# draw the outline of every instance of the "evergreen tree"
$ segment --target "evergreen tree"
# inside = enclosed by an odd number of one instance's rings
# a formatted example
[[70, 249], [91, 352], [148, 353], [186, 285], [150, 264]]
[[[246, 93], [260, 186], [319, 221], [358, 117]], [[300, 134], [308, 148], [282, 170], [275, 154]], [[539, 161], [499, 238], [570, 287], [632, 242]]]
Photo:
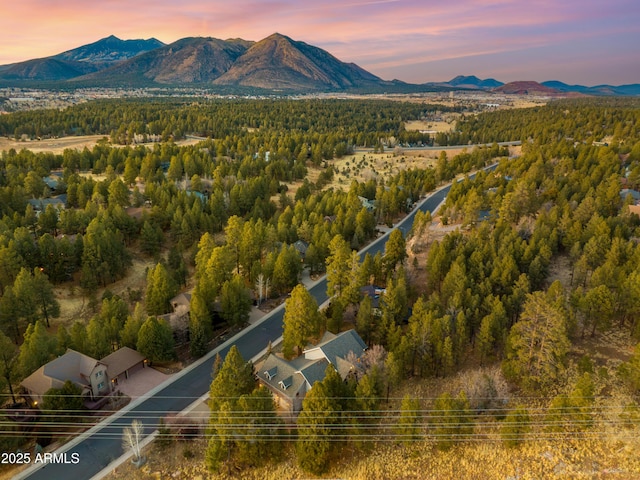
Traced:
[[408, 446], [421, 438], [421, 417], [422, 417], [419, 400], [407, 394], [402, 400], [398, 422], [394, 429], [397, 436], [398, 440]]
[[150, 269], [147, 275], [147, 287], [145, 300], [147, 313], [150, 315], [161, 315], [170, 312], [172, 308], [169, 300], [177, 294], [178, 290], [176, 285], [165, 267], [162, 263], [158, 263], [154, 268]]
[[303, 400], [303, 408], [297, 419], [298, 434], [296, 444], [296, 454], [300, 468], [315, 475], [319, 475], [325, 472], [329, 465], [330, 459], [336, 448], [336, 436], [335, 427], [341, 424], [341, 414], [339, 404], [328, 392], [324, 382], [317, 382]]
[[245, 286], [243, 278], [239, 275], [234, 275], [231, 279], [223, 284], [220, 294], [220, 300], [222, 311], [222, 316], [229, 326], [236, 327], [243, 326], [248, 321], [251, 308], [251, 300], [249, 292]]
[[316, 300], [301, 283], [293, 289], [290, 296], [285, 303], [285, 311], [283, 321], [284, 326], [283, 331], [283, 341], [282, 345], [284, 356], [291, 358], [294, 354], [294, 348], [297, 347], [299, 353], [301, 353], [309, 339], [319, 335], [321, 328], [321, 318]]
[[507, 357], [503, 364], [503, 369], [507, 377], [527, 388], [531, 389], [545, 385], [555, 380], [564, 368], [563, 362], [569, 347], [569, 341], [567, 336], [566, 321], [561, 312], [547, 298], [542, 292], [535, 292], [527, 296], [520, 319], [512, 328], [508, 338]]
[[245, 361], [235, 345], [230, 348], [219, 370], [215, 375], [210, 387], [209, 402], [210, 411], [215, 412], [219, 410], [222, 404], [227, 403], [231, 404], [231, 409], [235, 410], [240, 397], [252, 392], [255, 386], [254, 371], [252, 363]]
[[372, 301], [370, 295], [364, 295], [359, 305], [358, 312], [356, 318], [356, 329], [358, 333], [363, 339], [367, 345], [371, 345], [371, 336], [373, 329], [373, 323], [372, 325], [373, 316]]
[[66, 422], [72, 421], [77, 423], [77, 418], [81, 418], [80, 411], [85, 409], [84, 405], [81, 387], [75, 384], [72, 381], [66, 380], [61, 388], [52, 388], [46, 391], [43, 397], [42, 408], [48, 414], [49, 421]]
[[329, 297], [340, 296], [348, 284], [349, 278], [349, 260], [351, 251], [347, 243], [341, 235], [334, 236], [329, 245], [329, 255], [326, 260], [327, 284], [327, 294]]
[[394, 272], [399, 264], [403, 264], [408, 255], [406, 249], [406, 243], [402, 233], [399, 229], [394, 229], [390, 234], [385, 246], [385, 250], [383, 258], [384, 272], [387, 277]]
[[432, 419], [434, 423], [434, 434], [436, 438], [436, 442], [439, 449], [444, 450], [451, 448], [454, 444], [462, 441], [468, 438], [473, 431], [473, 425], [472, 414], [465, 394], [462, 390], [457, 397], [452, 397], [449, 393], [445, 393], [437, 398], [434, 405], [435, 415]]
[[56, 338], [50, 335], [41, 321], [38, 321], [34, 324], [30, 324], [27, 328], [24, 335], [24, 341], [20, 348], [18, 360], [19, 371], [24, 378], [52, 359], [57, 349]]
[[54, 294], [53, 287], [49, 281], [47, 275], [44, 274], [41, 269], [36, 268], [34, 271], [34, 275], [32, 280], [34, 289], [36, 293], [37, 303], [41, 318], [44, 318], [47, 327], [50, 326], [49, 318], [58, 318], [60, 314], [60, 306]]
[[[231, 450], [235, 443], [246, 429], [246, 422], [240, 413], [241, 406], [245, 407], [254, 402], [241, 399], [253, 392], [255, 386], [254, 371], [252, 362], [245, 362], [235, 345], [230, 348], [223, 362], [219, 367], [218, 356], [214, 365], [213, 380], [210, 386], [209, 399], [210, 414], [209, 429], [210, 437], [205, 456], [205, 461], [210, 471], [217, 471], [223, 459], [231, 457]], [[262, 404], [263, 409], [267, 407]]]
[[527, 409], [523, 406], [519, 406], [508, 412], [502, 423], [500, 433], [505, 445], [511, 447], [515, 447], [522, 443], [531, 430], [531, 420]]
[[172, 330], [168, 323], [155, 317], [149, 317], [141, 326], [138, 335], [138, 340], [136, 346], [139, 352], [153, 362], [160, 362], [173, 360], [175, 358], [174, 341]]
[[278, 439], [283, 423], [276, 413], [276, 406], [271, 392], [263, 386], [257, 388], [250, 394], [241, 396], [238, 404], [240, 423], [245, 426], [244, 435], [239, 435], [236, 441], [237, 458], [240, 463], [250, 466], [259, 466], [269, 462], [277, 461], [282, 451], [282, 444]]
[[17, 357], [18, 349], [9, 338], [0, 331], [0, 375], [4, 380], [9, 390], [13, 404], [16, 400], [13, 388], [13, 381], [14, 383], [17, 367]]
[[100, 316], [96, 314], [90, 321], [86, 328], [88, 355], [94, 358], [102, 358], [114, 351], [113, 349], [108, 327]]
[[85, 325], [81, 320], [76, 320], [73, 324], [70, 330], [70, 335], [71, 341], [70, 348], [71, 348], [81, 353], [88, 354], [90, 353], [90, 348], [88, 339], [87, 330]]
[[142, 325], [147, 318], [141, 303], [136, 303], [133, 315], [128, 315], [119, 333], [120, 343], [122, 346], [126, 346], [133, 349], [136, 349], [137, 345], [139, 331]]
[[155, 224], [146, 219], [140, 233], [140, 247], [143, 252], [149, 255], [154, 256], [158, 255], [160, 252], [163, 240], [163, 234], [161, 229]]

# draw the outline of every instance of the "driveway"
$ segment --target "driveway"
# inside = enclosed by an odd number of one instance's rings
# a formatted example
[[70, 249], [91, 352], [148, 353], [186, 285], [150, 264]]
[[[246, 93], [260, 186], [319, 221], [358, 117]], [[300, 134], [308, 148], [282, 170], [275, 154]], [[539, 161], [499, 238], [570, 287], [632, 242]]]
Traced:
[[152, 389], [170, 378], [171, 375], [165, 374], [151, 367], [146, 367], [132, 374], [129, 378], [119, 383], [117, 388], [125, 395], [129, 396], [132, 401], [146, 394]]

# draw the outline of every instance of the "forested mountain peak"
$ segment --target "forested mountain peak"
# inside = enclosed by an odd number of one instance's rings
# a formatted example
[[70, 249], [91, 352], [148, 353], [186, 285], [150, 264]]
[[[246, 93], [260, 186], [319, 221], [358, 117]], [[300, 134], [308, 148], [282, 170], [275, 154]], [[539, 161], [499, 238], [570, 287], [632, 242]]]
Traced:
[[111, 35], [96, 42], [63, 52], [54, 57], [64, 60], [85, 62], [92, 63], [111, 63], [131, 58], [142, 53], [164, 46], [164, 43], [154, 38], [146, 39], [140, 39], [122, 40], [113, 35]]

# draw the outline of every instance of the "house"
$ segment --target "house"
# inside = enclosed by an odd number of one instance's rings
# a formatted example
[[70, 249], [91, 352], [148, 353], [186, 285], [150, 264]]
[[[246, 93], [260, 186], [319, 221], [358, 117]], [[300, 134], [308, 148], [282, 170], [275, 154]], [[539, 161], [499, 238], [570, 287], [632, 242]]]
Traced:
[[61, 388], [68, 379], [81, 389], [85, 404], [95, 402], [101, 397], [112, 393], [107, 371], [107, 364], [68, 348], [66, 353], [41, 367], [22, 381], [20, 385], [24, 388], [34, 404], [41, 403], [44, 395], [50, 388]]
[[371, 305], [373, 314], [379, 316], [382, 314], [381, 305], [381, 297], [385, 294], [386, 290], [384, 288], [372, 285], [368, 285], [361, 287], [360, 292], [363, 299], [365, 295], [371, 297]]
[[306, 253], [308, 249], [309, 245], [308, 243], [302, 240], [297, 240], [293, 245], [296, 250], [299, 254], [302, 261], [304, 261]]
[[299, 412], [302, 408], [302, 402], [307, 393], [315, 383], [324, 379], [327, 367], [331, 365], [340, 375], [344, 379], [357, 370], [358, 366], [347, 359], [359, 359], [367, 348], [365, 343], [354, 330], [349, 330], [335, 335], [327, 331], [319, 344], [305, 349], [302, 355], [291, 361], [285, 360], [273, 354], [269, 355], [265, 361], [258, 376], [260, 383], [267, 387], [273, 394], [278, 407], [293, 413]]
[[620, 191], [620, 195], [623, 201], [626, 201], [627, 197], [631, 196], [633, 200], [633, 203], [640, 201], [640, 192], [636, 190], [630, 189], [625, 188]]
[[65, 186], [62, 180], [62, 176], [61, 172], [55, 173], [47, 177], [43, 177], [44, 182], [50, 190], [51, 193], [59, 193], [64, 192]]
[[640, 216], [640, 205], [630, 205], [628, 206], [630, 214], [635, 214], [639, 216]]
[[128, 347], [123, 347], [99, 361], [72, 349], [67, 349], [66, 353], [46, 364], [24, 379], [20, 384], [26, 392], [26, 395], [34, 405], [41, 404], [45, 393], [52, 388], [61, 388], [67, 380], [81, 388], [85, 406], [90, 409], [95, 409], [100, 407], [114, 390], [116, 386], [144, 367], [146, 360], [140, 353]]
[[67, 194], [63, 194], [55, 197], [37, 199], [33, 198], [28, 200], [28, 202], [32, 207], [37, 216], [41, 212], [45, 211], [48, 205], [51, 205], [55, 208], [60, 209], [65, 209], [67, 198]]
[[176, 312], [181, 308], [179, 307], [184, 307], [188, 311], [190, 308], [191, 297], [192, 297], [191, 293], [180, 293], [174, 297], [169, 301], [174, 311]]
[[179, 342], [187, 341], [188, 337], [190, 311], [191, 293], [184, 293], [180, 293], [174, 297], [169, 301], [172, 307], [173, 312], [157, 316], [162, 319], [168, 322], [174, 334], [175, 339]]
[[372, 212], [375, 210], [375, 201], [370, 200], [365, 197], [361, 196], [357, 196], [360, 201], [363, 208], [364, 207], [367, 211]]

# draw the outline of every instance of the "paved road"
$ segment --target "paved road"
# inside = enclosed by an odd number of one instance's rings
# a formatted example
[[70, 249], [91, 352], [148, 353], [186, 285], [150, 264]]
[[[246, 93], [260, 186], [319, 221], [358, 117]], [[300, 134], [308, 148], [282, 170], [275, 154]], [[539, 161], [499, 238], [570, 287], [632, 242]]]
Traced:
[[[137, 400], [121, 411], [90, 430], [83, 436], [61, 447], [57, 452], [66, 452], [70, 460], [72, 452], [79, 456], [78, 464], [62, 463], [54, 463], [35, 465], [15, 478], [51, 480], [66, 478], [77, 480], [90, 479], [123, 454], [122, 445], [122, 432], [124, 427], [129, 426], [134, 419], [142, 421], [145, 426], [145, 436], [153, 432], [160, 418], [164, 417], [169, 413], [182, 411], [208, 391], [212, 379], [211, 374], [214, 360], [217, 353], [224, 357], [232, 345], [236, 345], [244, 358], [249, 359], [254, 357], [265, 349], [269, 341], [274, 341], [282, 336], [284, 307], [281, 305], [257, 322], [224, 343], [192, 366], [184, 370], [151, 392], [149, 397]], [[425, 199], [403, 220], [396, 226], [406, 235], [411, 228], [417, 211], [433, 211], [445, 198], [450, 188], [450, 184], [431, 194]], [[324, 277], [309, 289], [320, 305], [328, 299], [326, 292], [326, 278]], [[379, 251], [383, 252], [389, 232], [369, 245], [360, 252], [363, 257], [368, 252], [374, 255]]]
[[[457, 145], [431, 146], [408, 147], [400, 146], [401, 149], [407, 151], [418, 151], [423, 150], [430, 151], [457, 150], [466, 148], [469, 149], [476, 147], [489, 147], [493, 146], [493, 143], [487, 143], [485, 144]], [[517, 146], [521, 145], [521, 141], [510, 141], [506, 142], [496, 142], [500, 146]], [[369, 153], [373, 152], [373, 148], [361, 148], [354, 148], [354, 153]], [[392, 151], [389, 147], [386, 151], [390, 152]]]

